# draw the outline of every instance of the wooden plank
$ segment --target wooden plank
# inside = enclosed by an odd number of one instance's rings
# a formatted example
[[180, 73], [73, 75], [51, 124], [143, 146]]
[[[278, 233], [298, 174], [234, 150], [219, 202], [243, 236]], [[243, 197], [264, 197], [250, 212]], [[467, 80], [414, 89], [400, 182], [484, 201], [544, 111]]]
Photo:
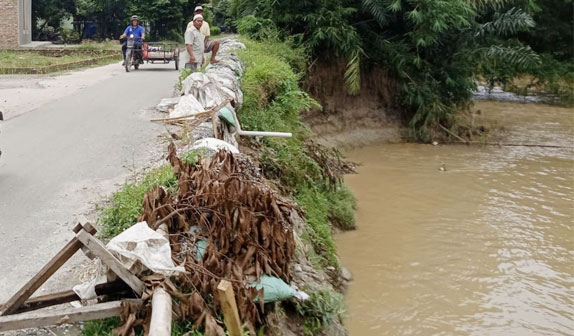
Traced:
[[[59, 292], [30, 298], [26, 301], [17, 309], [15, 313], [21, 313], [70, 302], [80, 300], [76, 293], [72, 290]], [[109, 295], [113, 294], [124, 295], [124, 297], [129, 297], [132, 292], [131, 288], [122, 281], [118, 279], [117, 281], [96, 285], [95, 289], [96, 295]]]
[[242, 336], [242, 328], [241, 323], [238, 312], [233, 289], [232, 284], [226, 280], [222, 280], [219, 284], [217, 289], [219, 298], [222, 308], [224, 317], [224, 321], [230, 336]]
[[[9, 315], [15, 313], [20, 306], [24, 302], [43, 284], [73, 255], [83, 246], [81, 242], [78, 239], [74, 238], [66, 244], [63, 249], [58, 252], [42, 269], [15, 294], [10, 298], [0, 311], [1, 316]], [[81, 231], [86, 233], [87, 236], [91, 234], [82, 230]], [[74, 229], [75, 231], [77, 228], [77, 224]]]
[[[59, 325], [65, 323], [73, 323], [83, 321], [102, 319], [119, 315], [121, 308], [121, 301], [110, 302], [77, 308], [56, 309], [37, 312], [32, 312], [0, 317], [0, 332], [19, 329], [30, 328], [52, 325]], [[124, 300], [142, 304], [139, 298], [134, 300]]]
[[76, 236], [85, 246], [117, 275], [128, 285], [134, 290], [137, 295], [141, 297], [144, 289], [144, 285], [142, 281], [133, 274], [121, 264], [119, 260], [112, 255], [100, 241], [82, 229]]

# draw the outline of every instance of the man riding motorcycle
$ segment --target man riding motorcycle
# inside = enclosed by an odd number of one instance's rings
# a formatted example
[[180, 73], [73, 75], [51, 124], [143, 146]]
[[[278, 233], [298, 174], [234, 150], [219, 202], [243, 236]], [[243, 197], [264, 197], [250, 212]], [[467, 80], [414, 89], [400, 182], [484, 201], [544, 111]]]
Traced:
[[[131, 17], [131, 24], [125, 29], [124, 33], [120, 36], [120, 40], [129, 36], [133, 35], [134, 39], [134, 49], [138, 49], [141, 50], [142, 44], [143, 39], [145, 39], [145, 28], [139, 24], [139, 16], [135, 15]], [[126, 52], [127, 48], [127, 40], [122, 43], [122, 52], [124, 61], [121, 66], [125, 65]]]

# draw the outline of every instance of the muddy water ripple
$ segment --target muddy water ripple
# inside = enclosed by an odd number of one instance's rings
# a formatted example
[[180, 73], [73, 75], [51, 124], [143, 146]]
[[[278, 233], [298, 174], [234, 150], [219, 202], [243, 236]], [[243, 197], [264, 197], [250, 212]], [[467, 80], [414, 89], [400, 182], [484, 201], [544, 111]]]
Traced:
[[[559, 145], [563, 148], [438, 146], [414, 144], [384, 145], [359, 149], [348, 153], [351, 159], [362, 163], [358, 175], [349, 176], [346, 180], [358, 198], [358, 230], [338, 235], [337, 240], [342, 263], [352, 271], [355, 277], [347, 296], [350, 313], [346, 321], [352, 335], [574, 335], [574, 110], [538, 105], [524, 105], [485, 102], [477, 104], [485, 114], [500, 121], [507, 130], [506, 142]], [[444, 164], [446, 171], [438, 170]]]

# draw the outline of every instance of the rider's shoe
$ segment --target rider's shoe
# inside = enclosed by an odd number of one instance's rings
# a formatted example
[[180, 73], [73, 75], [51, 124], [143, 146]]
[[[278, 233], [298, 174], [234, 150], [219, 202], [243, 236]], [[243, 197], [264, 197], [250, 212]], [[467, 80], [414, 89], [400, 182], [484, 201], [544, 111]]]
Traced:
[[125, 61], [123, 61], [122, 64], [122, 66], [125, 66]]

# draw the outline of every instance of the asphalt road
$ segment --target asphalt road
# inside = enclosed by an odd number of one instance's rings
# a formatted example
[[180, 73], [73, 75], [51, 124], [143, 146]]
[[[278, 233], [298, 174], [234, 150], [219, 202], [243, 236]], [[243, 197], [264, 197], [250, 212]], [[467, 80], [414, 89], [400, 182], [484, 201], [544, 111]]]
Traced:
[[[130, 168], [143, 166], [150, 157], [157, 159], [158, 154], [153, 152], [152, 147], [157, 147], [157, 138], [165, 129], [160, 125], [148, 121], [155, 113], [150, 111], [162, 98], [171, 96], [178, 76], [172, 65], [144, 65], [140, 70], [127, 73], [117, 63], [101, 69], [114, 74], [95, 83], [86, 77], [83, 88], [10, 119], [0, 125], [0, 147], [3, 153], [0, 163], [0, 302], [4, 302], [41, 268], [72, 236], [71, 229], [74, 216], [93, 212], [95, 199], [107, 196], [130, 176]], [[35, 294], [45, 294], [49, 290], [68, 287], [75, 279], [75, 269], [68, 267]], [[51, 94], [40, 90], [35, 94]], [[79, 85], [77, 77], [73, 85]], [[0, 97], [5, 102], [9, 98]], [[31, 95], [30, 100], [37, 98]]]

